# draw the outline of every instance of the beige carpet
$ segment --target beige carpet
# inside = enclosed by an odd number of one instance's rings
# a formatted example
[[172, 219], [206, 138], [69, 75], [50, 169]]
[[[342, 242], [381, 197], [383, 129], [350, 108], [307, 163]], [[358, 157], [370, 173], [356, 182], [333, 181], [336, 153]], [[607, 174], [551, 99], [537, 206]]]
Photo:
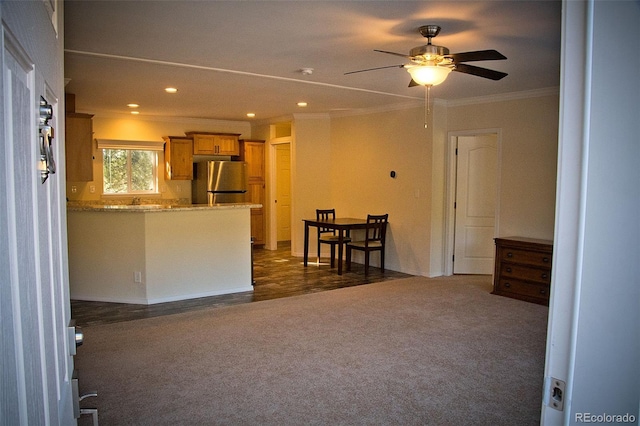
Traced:
[[[98, 407], [101, 425], [429, 425], [539, 425], [548, 308], [491, 294], [490, 276], [458, 276], [433, 279], [416, 277], [293, 297], [115, 324], [85, 327], [85, 342], [76, 355], [76, 366], [80, 371], [81, 391], [98, 390], [99, 396], [83, 401], [83, 405]], [[83, 417], [79, 425], [90, 424], [89, 417]]]

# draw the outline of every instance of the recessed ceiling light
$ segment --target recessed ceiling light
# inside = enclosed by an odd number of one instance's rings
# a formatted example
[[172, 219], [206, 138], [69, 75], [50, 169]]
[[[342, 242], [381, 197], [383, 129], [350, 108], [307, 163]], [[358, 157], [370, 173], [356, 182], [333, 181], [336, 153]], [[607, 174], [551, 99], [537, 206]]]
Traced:
[[247, 115], [246, 113], [247, 117], [252, 118], [256, 116], [256, 114], [254, 113], [247, 113]]
[[126, 105], [130, 108], [138, 108], [139, 106], [139, 104], [134, 103], [130, 103]]
[[140, 114], [139, 113], [139, 111], [131, 111], [131, 114], [136, 115]]
[[176, 88], [171, 87], [167, 87], [166, 89], [165, 87], [165, 91], [168, 93], [177, 93], [178, 89]]
[[297, 106], [302, 107], [306, 107], [308, 105], [307, 102], [299, 102], [298, 101]]

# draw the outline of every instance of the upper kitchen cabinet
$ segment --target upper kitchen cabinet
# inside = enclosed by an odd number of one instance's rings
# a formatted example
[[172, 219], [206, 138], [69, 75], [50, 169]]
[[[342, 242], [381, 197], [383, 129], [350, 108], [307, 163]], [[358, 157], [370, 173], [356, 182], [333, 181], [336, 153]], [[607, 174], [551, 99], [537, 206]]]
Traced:
[[78, 113], [75, 112], [75, 97], [71, 94], [66, 94], [66, 101], [65, 140], [66, 172], [66, 180], [72, 182], [88, 182], [93, 180], [93, 136], [92, 119], [93, 115]]
[[163, 137], [165, 141], [164, 155], [165, 161], [165, 179], [170, 180], [193, 180], [193, 141], [190, 137], [172, 136]]
[[185, 132], [186, 135], [193, 138], [193, 155], [210, 155], [233, 156], [237, 156], [240, 154], [239, 143], [239, 134], [225, 133], [197, 132]]

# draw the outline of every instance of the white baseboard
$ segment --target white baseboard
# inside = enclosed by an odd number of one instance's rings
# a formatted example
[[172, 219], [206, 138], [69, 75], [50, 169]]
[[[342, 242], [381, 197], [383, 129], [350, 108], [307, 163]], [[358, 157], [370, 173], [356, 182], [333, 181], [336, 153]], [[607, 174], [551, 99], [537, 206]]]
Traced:
[[108, 296], [109, 297], [89, 296], [77, 294], [70, 294], [70, 300], [92, 301], [97, 302], [116, 303], [133, 304], [148, 305], [185, 300], [206, 297], [216, 296], [228, 294], [253, 291], [253, 286], [247, 286], [221, 291], [215, 291], [192, 294], [179, 295], [166, 297], [149, 299], [143, 298], [123, 298]]
[[234, 293], [247, 292], [253, 291], [253, 286], [245, 286], [247, 287], [242, 287], [230, 289], [222, 291], [215, 291], [193, 294], [172, 296], [166, 297], [161, 298], [149, 299], [148, 304], [153, 304], [171, 302], [198, 298], [215, 296]]

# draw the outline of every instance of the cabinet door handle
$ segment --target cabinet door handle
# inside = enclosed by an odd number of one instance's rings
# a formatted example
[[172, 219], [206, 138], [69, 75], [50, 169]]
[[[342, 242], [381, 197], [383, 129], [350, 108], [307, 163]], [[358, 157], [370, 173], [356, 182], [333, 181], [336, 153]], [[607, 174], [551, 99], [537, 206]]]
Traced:
[[505, 282], [504, 286], [507, 288], [510, 288], [511, 286], [512, 285], [508, 282]]
[[512, 268], [511, 267], [507, 267], [506, 270], [507, 272], [511, 273], [512, 272]]
[[512, 256], [513, 258], [513, 254], [510, 252], [508, 252], [507, 255], [507, 257], [511, 258]]

